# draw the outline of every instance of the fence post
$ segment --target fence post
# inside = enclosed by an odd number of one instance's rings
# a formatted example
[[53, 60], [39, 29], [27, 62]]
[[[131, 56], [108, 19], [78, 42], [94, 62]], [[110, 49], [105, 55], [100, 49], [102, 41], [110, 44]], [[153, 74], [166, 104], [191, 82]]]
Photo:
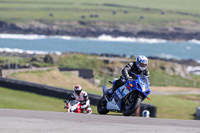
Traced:
[[16, 55], [16, 59], [15, 70], [15, 77], [17, 80], [18, 67], [18, 57]]
[[168, 81], [169, 80], [165, 79], [165, 86], [169, 85], [168, 84]]
[[7, 76], [9, 79], [10, 71], [10, 57], [9, 55], [8, 62], [8, 71]]
[[184, 82], [182, 78], [181, 82], [181, 86], [185, 87], [184, 86]]

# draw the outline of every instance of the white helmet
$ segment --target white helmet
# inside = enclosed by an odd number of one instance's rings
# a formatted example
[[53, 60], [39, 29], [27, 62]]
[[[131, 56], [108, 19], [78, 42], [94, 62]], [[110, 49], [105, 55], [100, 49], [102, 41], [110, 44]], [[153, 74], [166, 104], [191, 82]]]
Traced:
[[76, 85], [74, 88], [75, 93], [79, 96], [82, 90], [82, 87], [80, 85]]
[[142, 113], [142, 117], [149, 117], [150, 113], [148, 110], [144, 110]]
[[147, 56], [146, 58], [144, 55], [139, 55], [136, 60], [136, 64], [138, 68], [142, 71], [143, 71], [147, 68], [148, 62]]

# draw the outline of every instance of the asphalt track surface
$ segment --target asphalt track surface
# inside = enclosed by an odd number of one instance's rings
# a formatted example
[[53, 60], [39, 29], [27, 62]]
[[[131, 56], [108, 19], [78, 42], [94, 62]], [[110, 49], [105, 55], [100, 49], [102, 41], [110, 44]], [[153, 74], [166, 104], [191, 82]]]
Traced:
[[196, 120], [184, 120], [166, 119], [150, 118], [134, 117], [132, 116], [128, 117], [122, 116], [104, 115], [90, 114], [92, 115], [84, 114], [79, 114], [62, 112], [40, 111], [27, 110], [5, 109], [0, 109], [0, 133], [123, 133], [121, 132], [130, 133], [200, 133], [200, 121]]

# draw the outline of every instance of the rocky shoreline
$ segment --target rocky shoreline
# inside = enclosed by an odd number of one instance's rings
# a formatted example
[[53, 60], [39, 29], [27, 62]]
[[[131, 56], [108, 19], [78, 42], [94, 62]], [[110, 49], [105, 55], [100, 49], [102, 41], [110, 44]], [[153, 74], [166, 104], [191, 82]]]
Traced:
[[75, 23], [80, 25], [78, 26], [80, 27], [73, 27], [73, 23], [68, 24], [63, 28], [58, 24], [36, 24], [26, 24], [28, 25], [22, 24], [17, 24], [0, 21], [0, 33], [3, 34], [28, 34], [49, 35], [63, 35], [67, 36], [84, 37], [97, 37], [103, 34], [110, 35], [114, 37], [122, 36], [126, 37], [147, 38], [153, 38], [171, 40], [191, 40], [193, 39], [200, 40], [200, 32], [198, 31], [191, 31], [174, 27], [173, 30], [164, 28], [162, 29], [156, 30], [152, 30], [136, 29], [136, 27], [134, 31], [134, 25], [125, 26], [119, 25], [112, 26], [111, 24], [104, 24], [106, 23], [101, 24], [94, 22], [83, 22], [79, 21]]
[[[60, 29], [59, 24], [55, 25], [45, 24], [38, 24], [38, 21], [35, 25], [35, 22], [31, 24], [23, 25], [25, 24], [17, 24], [0, 21], [0, 34], [28, 34], [49, 35], [63, 35], [67, 36], [84, 37], [97, 37], [103, 34], [105, 34], [110, 35], [114, 37], [122, 36], [129, 37], [134, 37], [153, 38], [171, 40], [175, 41], [176, 40], [188, 40], [195, 39], [200, 40], [200, 32], [191, 32], [180, 29], [175, 28], [174, 30], [164, 29], [157, 31], [150, 31], [138, 30], [132, 31], [130, 30], [134, 27], [129, 25], [130, 28], [126, 29], [127, 27], [128, 26], [118, 28], [115, 24], [115, 26], [110, 26], [113, 24], [105, 23], [101, 24], [93, 22], [79, 22], [67, 23], [68, 26], [78, 24], [86, 26], [82, 28], [75, 28], [71, 27], [67, 28], [61, 28]], [[183, 60], [169, 59], [154, 57], [148, 57], [151, 59], [161, 60], [170, 62], [174, 62], [180, 64], [188, 66], [199, 66], [200, 64], [195, 61], [191, 59], [187, 60]], [[34, 55], [35, 54], [30, 55], [32, 54], [22, 53], [24, 54], [15, 53], [1, 52], [0, 55], [12, 56], [29, 57], [33, 57]], [[104, 54], [103, 54], [99, 56], [114, 57], [120, 57], [120, 55]], [[81, 53], [84, 54], [86, 53]]]

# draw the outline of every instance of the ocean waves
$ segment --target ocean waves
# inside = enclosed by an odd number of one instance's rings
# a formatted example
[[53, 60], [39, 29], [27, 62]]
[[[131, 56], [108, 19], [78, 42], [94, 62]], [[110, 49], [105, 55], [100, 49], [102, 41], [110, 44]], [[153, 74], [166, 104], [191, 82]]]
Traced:
[[190, 43], [192, 43], [200, 45], [200, 40], [193, 39], [188, 41]]
[[3, 39], [14, 39], [29, 40], [44, 39], [51, 38], [55, 38], [60, 39], [69, 40], [73, 37], [65, 36], [53, 36], [39, 35], [32, 34], [30, 35], [31, 34], [26, 35], [22, 34], [0, 34], [0, 38]]
[[0, 52], [16, 53], [20, 53], [20, 54], [24, 53], [29, 54], [45, 54], [43, 55], [50, 54], [55, 54], [60, 55], [63, 53], [61, 52], [56, 51], [54, 52], [47, 52], [43, 51], [29, 50], [24, 50], [16, 48], [13, 49], [9, 48], [0, 48]]
[[192, 73], [196, 75], [200, 75], [200, 67], [198, 66], [188, 66], [187, 69], [190, 73]]
[[102, 35], [98, 37], [97, 40], [104, 41], [108, 41], [123, 42], [131, 42], [146, 43], [151, 43], [149, 44], [158, 43], [164, 43], [168, 42], [166, 40], [158, 39], [153, 39], [141, 38], [127, 37], [113, 37], [109, 35]]
[[[147, 43], [153, 44], [156, 43], [166, 43], [167, 41], [168, 40], [156, 39], [139, 38], [129, 37], [113, 37], [109, 35], [102, 35], [96, 38], [89, 38], [90, 40], [101, 41], [107, 41], [124, 42], [130, 42]], [[27, 34], [29, 35], [19, 34], [0, 34], [0, 38], [3, 39], [14, 39], [29, 40], [44, 39], [48, 39], [46, 38], [51, 39], [51, 38], [54, 39], [65, 39], [63, 40], [77, 39], [77, 37], [63, 36], [53, 36], [39, 35], [31, 34], [33, 35]]]
[[107, 35], [102, 35], [96, 38], [81, 38], [65, 36], [54, 36], [34, 35], [0, 34], [0, 52], [18, 52], [22, 53], [24, 52], [32, 54], [44, 54], [53, 53], [60, 54], [63, 52], [73, 52], [101, 54], [104, 53], [110, 54], [132, 56], [136, 56], [142, 54], [146, 56], [156, 57], [170, 59], [192, 59], [198, 61], [200, 60], [199, 49], [200, 51], [200, 45], [198, 44], [200, 41], [196, 40], [185, 41], [179, 42], [178, 41], [174, 42], [166, 40], [156, 39], [135, 38], [127, 37], [114, 37]]
[[180, 57], [175, 56], [171, 54], [162, 53], [155, 56], [158, 56], [156, 57], [167, 59], [176, 59], [180, 60]]
[[[159, 39], [153, 38], [155, 39], [142, 38], [126, 37], [123, 36], [119, 37], [111, 37], [113, 36], [103, 34], [96, 38], [85, 38], [86, 39], [88, 39], [96, 41], [104, 41], [121, 42], [132, 42], [141, 43], [158, 44], [170, 42], [169, 40]], [[26, 34], [0, 34], [0, 39], [14, 39], [29, 40], [46, 39], [61, 39], [66, 40], [77, 39], [81, 37], [64, 36], [52, 36], [42, 35], [30, 34], [24, 35]], [[199, 40], [194, 39], [186, 41], [186, 42], [194, 44], [196, 44], [200, 45], [200, 40]]]

